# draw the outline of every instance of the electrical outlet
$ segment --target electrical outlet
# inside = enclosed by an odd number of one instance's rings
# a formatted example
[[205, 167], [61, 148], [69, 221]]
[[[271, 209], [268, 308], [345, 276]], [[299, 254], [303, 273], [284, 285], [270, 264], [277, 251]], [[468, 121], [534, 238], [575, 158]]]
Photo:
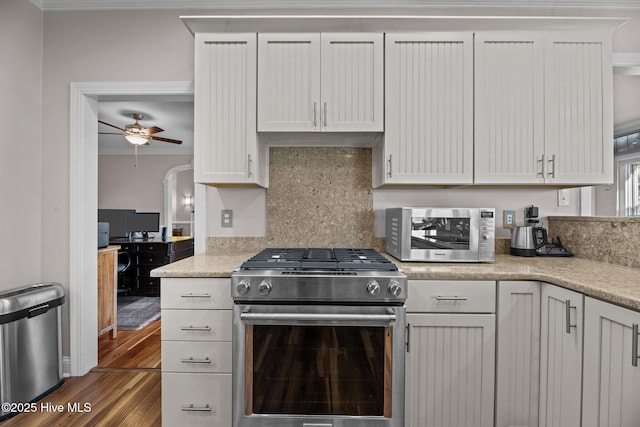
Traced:
[[225, 228], [229, 228], [233, 227], [233, 210], [229, 209], [222, 209], [221, 214], [221, 227]]
[[566, 207], [570, 206], [569, 195], [569, 193], [568, 189], [558, 189], [558, 206], [561, 207]]
[[514, 228], [515, 226], [515, 221], [516, 219], [515, 214], [515, 210], [506, 210], [504, 211], [503, 212], [503, 228]]

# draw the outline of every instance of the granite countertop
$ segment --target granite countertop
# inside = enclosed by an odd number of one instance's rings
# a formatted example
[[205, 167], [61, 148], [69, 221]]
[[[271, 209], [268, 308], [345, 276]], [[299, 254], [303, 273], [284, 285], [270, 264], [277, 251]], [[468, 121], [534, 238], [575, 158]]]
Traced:
[[[400, 262], [394, 259], [400, 270], [410, 279], [447, 280], [529, 280], [544, 281], [640, 311], [640, 269], [626, 267], [578, 258], [529, 257], [517, 257], [509, 255], [497, 255], [494, 263], [469, 264], [463, 263], [434, 263]], [[230, 277], [232, 272], [244, 261], [256, 253], [252, 252], [224, 256], [198, 255], [152, 270], [151, 277]]]

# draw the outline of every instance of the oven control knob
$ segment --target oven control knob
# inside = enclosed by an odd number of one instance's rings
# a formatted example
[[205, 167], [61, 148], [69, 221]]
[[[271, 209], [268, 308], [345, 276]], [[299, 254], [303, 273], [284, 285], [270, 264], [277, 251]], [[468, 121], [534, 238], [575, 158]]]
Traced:
[[379, 294], [380, 292], [380, 287], [379, 283], [375, 280], [372, 280], [367, 283], [366, 288], [367, 292], [371, 295], [374, 296]]
[[249, 291], [251, 286], [249, 281], [243, 279], [238, 283], [236, 287], [236, 291], [241, 295], [246, 295]]
[[401, 286], [397, 281], [393, 280], [391, 280], [388, 286], [388, 290], [392, 295], [396, 297], [400, 295], [402, 291], [402, 287]]
[[270, 282], [266, 280], [264, 280], [259, 284], [258, 289], [259, 293], [264, 296], [268, 295], [271, 291], [272, 290], [272, 286]]

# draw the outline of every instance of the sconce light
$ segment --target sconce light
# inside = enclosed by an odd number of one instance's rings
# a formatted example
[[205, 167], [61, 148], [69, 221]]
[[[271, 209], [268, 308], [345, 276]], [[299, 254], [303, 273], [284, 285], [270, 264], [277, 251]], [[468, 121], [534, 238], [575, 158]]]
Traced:
[[193, 197], [189, 195], [185, 196], [184, 195], [183, 203], [185, 207], [192, 207], [193, 205]]

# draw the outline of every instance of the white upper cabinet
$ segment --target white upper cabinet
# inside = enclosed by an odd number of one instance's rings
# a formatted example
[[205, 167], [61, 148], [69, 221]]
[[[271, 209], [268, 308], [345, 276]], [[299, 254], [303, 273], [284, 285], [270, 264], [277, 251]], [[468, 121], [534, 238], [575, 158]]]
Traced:
[[265, 185], [264, 180], [258, 170], [259, 163], [264, 163], [263, 153], [258, 150], [256, 127], [256, 65], [257, 49], [256, 34], [235, 33], [215, 34], [198, 33], [195, 37], [195, 89], [194, 182], [217, 184], [256, 184]]
[[542, 158], [544, 152], [543, 41], [539, 34], [478, 33], [475, 37], [475, 52], [476, 56], [475, 75], [475, 183], [543, 183]]
[[612, 74], [610, 34], [599, 34], [551, 35], [547, 37], [545, 49], [545, 181], [560, 184], [588, 184], [611, 183], [613, 179], [613, 148], [611, 142], [613, 138]]
[[595, 184], [612, 182], [613, 152], [610, 142], [613, 136], [612, 113], [612, 82], [610, 34], [568, 33], [477, 33], [475, 37], [476, 68], [475, 81], [475, 184]]
[[399, 33], [386, 35], [385, 48], [385, 128], [384, 147], [376, 152], [374, 162], [380, 170], [374, 172], [374, 186], [385, 184], [463, 184], [472, 182], [473, 172], [473, 33]]
[[258, 35], [258, 131], [364, 131], [381, 132], [384, 126], [383, 75], [383, 33], [282, 33], [265, 33]]

